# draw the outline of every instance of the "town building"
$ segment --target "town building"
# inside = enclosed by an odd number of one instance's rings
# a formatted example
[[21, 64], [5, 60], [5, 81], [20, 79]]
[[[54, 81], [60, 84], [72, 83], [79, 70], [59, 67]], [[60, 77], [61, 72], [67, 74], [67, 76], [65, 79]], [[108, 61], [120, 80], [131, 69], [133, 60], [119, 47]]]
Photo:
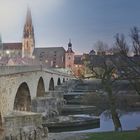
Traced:
[[41, 65], [50, 68], [65, 68], [69, 70], [67, 71], [71, 71], [78, 75], [78, 73], [81, 73], [79, 69], [80, 68], [82, 67], [82, 63], [79, 60], [79, 56], [77, 62], [77, 56], [75, 56], [75, 54], [72, 48], [72, 44], [70, 39], [68, 45], [68, 47], [66, 51], [63, 47], [40, 47], [36, 48], [35, 45], [35, 41], [34, 28], [32, 20], [31, 11], [28, 6], [26, 17], [26, 18], [23, 30], [22, 42], [9, 42], [3, 43], [0, 35], [0, 65]]
[[39, 63], [44, 66], [55, 68], [64, 68], [65, 66], [65, 49], [62, 47], [47, 47], [43, 48], [35, 48], [33, 54], [35, 59], [39, 60]]
[[83, 78], [85, 73], [85, 67], [82, 60], [83, 55], [75, 55], [74, 58], [74, 63], [73, 72], [76, 77]]

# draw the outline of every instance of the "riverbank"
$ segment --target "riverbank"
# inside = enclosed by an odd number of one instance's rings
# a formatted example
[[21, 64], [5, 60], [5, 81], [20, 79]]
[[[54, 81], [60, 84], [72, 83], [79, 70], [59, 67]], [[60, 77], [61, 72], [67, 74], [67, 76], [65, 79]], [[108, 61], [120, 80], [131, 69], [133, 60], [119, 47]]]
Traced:
[[61, 132], [63, 133], [49, 133], [48, 138], [47, 140], [83, 140], [88, 138], [87, 133], [65, 133]]
[[86, 139], [84, 140], [94, 140], [92, 139], [97, 140], [139, 140], [140, 138], [140, 131], [127, 131], [125, 132], [108, 132], [98, 133], [94, 133], [87, 135], [90, 137]]
[[97, 140], [139, 140], [140, 138], [140, 131], [126, 131], [122, 132], [107, 132], [91, 133], [50, 133], [48, 139], [49, 140], [94, 140], [92, 139]]

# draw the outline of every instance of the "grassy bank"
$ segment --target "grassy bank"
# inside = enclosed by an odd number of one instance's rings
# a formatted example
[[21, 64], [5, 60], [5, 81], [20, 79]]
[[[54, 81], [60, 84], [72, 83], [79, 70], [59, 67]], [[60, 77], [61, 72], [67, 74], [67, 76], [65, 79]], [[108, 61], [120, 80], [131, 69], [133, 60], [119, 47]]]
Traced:
[[132, 132], [109, 132], [97, 133], [89, 134], [89, 138], [85, 140], [140, 140], [140, 131], [134, 131]]

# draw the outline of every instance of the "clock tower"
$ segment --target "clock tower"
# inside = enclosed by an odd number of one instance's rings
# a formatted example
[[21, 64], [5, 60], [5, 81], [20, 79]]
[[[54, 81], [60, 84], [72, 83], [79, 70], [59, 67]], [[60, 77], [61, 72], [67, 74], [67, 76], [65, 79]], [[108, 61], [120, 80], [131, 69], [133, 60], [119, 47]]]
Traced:
[[74, 65], [74, 53], [72, 49], [72, 45], [71, 40], [69, 40], [68, 47], [68, 49], [65, 54], [65, 68], [68, 68], [73, 69]]

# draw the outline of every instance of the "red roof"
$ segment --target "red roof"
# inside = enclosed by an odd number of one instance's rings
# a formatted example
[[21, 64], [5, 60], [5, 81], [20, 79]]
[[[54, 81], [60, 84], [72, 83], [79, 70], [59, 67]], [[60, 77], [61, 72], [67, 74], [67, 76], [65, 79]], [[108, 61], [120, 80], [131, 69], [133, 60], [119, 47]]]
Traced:
[[22, 43], [20, 42], [16, 42], [18, 43], [3, 43], [3, 49], [6, 50], [22, 50]]

